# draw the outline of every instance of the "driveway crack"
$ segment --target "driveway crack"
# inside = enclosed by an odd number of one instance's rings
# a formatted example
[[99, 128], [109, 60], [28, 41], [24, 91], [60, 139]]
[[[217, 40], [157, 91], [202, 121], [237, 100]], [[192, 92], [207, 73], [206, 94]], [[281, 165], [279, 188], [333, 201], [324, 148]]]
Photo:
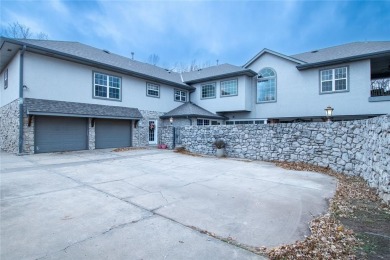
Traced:
[[135, 224], [142, 221], [146, 220], [152, 217], [154, 215], [150, 215], [140, 218], [140, 219], [125, 223], [113, 226], [107, 230], [103, 231], [103, 232], [93, 236], [88, 237], [84, 239], [73, 243], [69, 245], [62, 249], [55, 252], [49, 253], [42, 257], [38, 258], [35, 259], [37, 260], [44, 259], [48, 257], [51, 254], [56, 254], [62, 251], [66, 252], [68, 249], [78, 244], [80, 244], [92, 239], [93, 239], [117, 229], [123, 228], [130, 225]]

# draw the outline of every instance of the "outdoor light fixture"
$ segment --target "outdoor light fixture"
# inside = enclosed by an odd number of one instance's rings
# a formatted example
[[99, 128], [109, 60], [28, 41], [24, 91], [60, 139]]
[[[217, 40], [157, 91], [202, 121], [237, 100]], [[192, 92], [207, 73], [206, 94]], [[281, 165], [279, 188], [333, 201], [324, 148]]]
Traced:
[[173, 117], [169, 117], [171, 118], [169, 119], [171, 126], [173, 122]]
[[330, 106], [329, 105], [326, 109], [325, 107], [326, 118], [327, 116], [327, 121], [331, 121], [330, 119], [332, 115], [334, 109]]

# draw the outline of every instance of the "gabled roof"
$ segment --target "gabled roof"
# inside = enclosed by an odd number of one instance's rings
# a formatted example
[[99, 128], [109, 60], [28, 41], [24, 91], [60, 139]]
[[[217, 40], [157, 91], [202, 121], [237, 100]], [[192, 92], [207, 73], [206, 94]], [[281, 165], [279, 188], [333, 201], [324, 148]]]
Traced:
[[93, 104], [48, 100], [39, 99], [25, 98], [24, 103], [24, 107], [26, 115], [41, 115], [60, 116], [83, 117], [103, 118], [122, 119], [141, 119], [142, 115], [138, 109], [134, 108]]
[[377, 42], [354, 42], [336, 46], [293, 55], [291, 57], [302, 60], [306, 62], [306, 64], [298, 65], [297, 68], [301, 70], [325, 66], [346, 62], [348, 62], [378, 57], [383, 56], [390, 56], [390, 41], [379, 41]]
[[191, 102], [186, 102], [180, 106], [168, 112], [159, 118], [164, 119], [166, 119], [171, 117], [174, 118], [191, 118], [196, 117], [212, 119], [222, 119], [220, 120], [226, 119], [226, 118], [213, 113]]
[[265, 48], [261, 51], [245, 64], [244, 63], [243, 68], [247, 68], [250, 65], [256, 60], [263, 55], [267, 53], [270, 54], [277, 56], [284, 59], [289, 60], [298, 64], [304, 64], [305, 62], [299, 59], [282, 54], [268, 49], [266, 48]]
[[225, 63], [220, 65], [213, 66], [198, 70], [189, 72], [182, 72], [183, 81], [188, 84], [192, 83], [196, 83], [225, 78], [230, 77], [245, 75], [250, 76], [255, 76], [256, 74], [254, 71], [237, 66]]
[[297, 68], [301, 70], [311, 68], [330, 65], [345, 62], [347, 62], [365, 59], [379, 57], [383, 55], [390, 55], [390, 41], [377, 41], [373, 42], [355, 42], [332, 47], [321, 49], [303, 53], [290, 56], [290, 57], [301, 60], [305, 62], [305, 64], [298, 65]]
[[149, 80], [172, 85], [192, 91], [193, 87], [189, 86], [182, 81], [179, 73], [169, 71], [160, 67], [138, 61], [112, 53], [108, 51], [99, 49], [83, 44], [75, 42], [44, 40], [18, 39], [11, 39], [1, 37], [1, 47], [6, 42], [19, 46], [26, 45], [28, 51], [30, 51], [74, 61], [94, 66], [101, 67], [111, 70], [130, 75], [143, 78]]

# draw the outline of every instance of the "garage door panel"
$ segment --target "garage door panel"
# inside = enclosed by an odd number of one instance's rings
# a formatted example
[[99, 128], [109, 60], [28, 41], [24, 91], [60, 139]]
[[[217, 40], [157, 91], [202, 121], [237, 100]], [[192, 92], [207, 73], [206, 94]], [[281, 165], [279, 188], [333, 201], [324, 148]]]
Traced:
[[87, 119], [83, 118], [60, 117], [38, 116], [35, 119], [35, 153], [67, 151], [82, 150], [87, 149]]
[[97, 149], [108, 148], [112, 148], [127, 147], [131, 146], [131, 120], [121, 120], [99, 119], [95, 120], [95, 146]]

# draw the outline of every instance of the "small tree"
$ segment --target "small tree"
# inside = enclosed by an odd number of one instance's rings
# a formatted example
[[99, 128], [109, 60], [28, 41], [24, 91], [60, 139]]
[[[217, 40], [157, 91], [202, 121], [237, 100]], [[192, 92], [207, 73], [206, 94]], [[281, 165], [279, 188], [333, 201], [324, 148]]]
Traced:
[[151, 54], [148, 59], [148, 63], [149, 63], [153, 65], [157, 65], [160, 59], [158, 55], [156, 54]]
[[21, 24], [18, 22], [12, 22], [14, 23], [9, 23], [7, 28], [4, 31], [5, 36], [7, 37], [19, 39], [36, 39], [45, 40], [49, 39], [47, 34], [42, 32], [38, 33], [36, 33], [34, 38], [34, 33], [32, 32], [30, 28], [25, 25]]

